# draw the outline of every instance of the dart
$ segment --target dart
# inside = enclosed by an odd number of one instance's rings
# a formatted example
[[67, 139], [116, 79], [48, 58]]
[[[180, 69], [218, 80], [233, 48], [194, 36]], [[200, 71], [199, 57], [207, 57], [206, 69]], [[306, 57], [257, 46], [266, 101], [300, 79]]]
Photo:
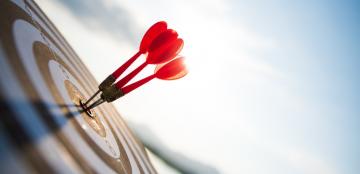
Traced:
[[103, 90], [108, 87], [112, 85], [116, 80], [141, 54], [144, 54], [148, 52], [149, 47], [152, 42], [158, 35], [167, 30], [167, 24], [165, 21], [161, 21], [154, 24], [147, 30], [142, 39], [140, 44], [139, 51], [134, 55], [127, 61], [117, 69], [110, 75], [98, 86], [98, 90], [86, 101], [85, 105], [86, 105]]
[[154, 74], [151, 75], [131, 84], [124, 87], [120, 88], [116, 85], [112, 85], [111, 87], [105, 89], [101, 95], [101, 98], [90, 105], [87, 109], [91, 109], [101, 104], [106, 101], [107, 102], [111, 102], [127, 94], [155, 78], [157, 78], [163, 80], [175, 80], [184, 77], [188, 72], [184, 63], [184, 59], [183, 57], [179, 57], [174, 59], [167, 63], [161, 64], [156, 66]]
[[[172, 30], [168, 30], [168, 32], [165, 32], [158, 36], [150, 46], [149, 49], [149, 53], [145, 62], [138, 67], [122, 79], [118, 81], [115, 85], [104, 89], [100, 99], [99, 99], [87, 108], [93, 108], [101, 104], [105, 101], [103, 96], [107, 96], [107, 102], [110, 102], [124, 95], [120, 89], [126, 84], [142, 70], [146, 65], [151, 64], [160, 64], [168, 61], [174, 58], [182, 49], [184, 43], [182, 39], [177, 38], [177, 33]], [[166, 43], [156, 49], [155, 45], [161, 43]], [[170, 40], [171, 37], [173, 41], [167, 42], [160, 42], [166, 40]]]

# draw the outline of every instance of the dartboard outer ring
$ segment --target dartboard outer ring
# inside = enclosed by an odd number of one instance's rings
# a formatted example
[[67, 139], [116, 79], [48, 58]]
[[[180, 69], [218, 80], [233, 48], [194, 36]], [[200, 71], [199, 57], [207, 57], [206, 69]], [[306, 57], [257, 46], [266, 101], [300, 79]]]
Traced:
[[84, 99], [88, 97], [95, 91], [98, 84], [87, 68], [51, 22], [33, 1], [11, 0], [0, 1], [0, 107], [0, 153], [4, 152], [0, 160], [0, 173], [129, 173], [156, 173], [150, 161], [142, 144], [131, 131], [115, 108], [107, 103], [93, 110], [95, 117], [91, 118], [85, 113], [80, 113], [77, 103], [78, 99]]

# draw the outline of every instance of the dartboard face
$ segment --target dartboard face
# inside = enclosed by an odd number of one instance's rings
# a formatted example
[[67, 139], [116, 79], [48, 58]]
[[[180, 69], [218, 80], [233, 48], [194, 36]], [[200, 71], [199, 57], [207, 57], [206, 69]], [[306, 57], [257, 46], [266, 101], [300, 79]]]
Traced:
[[86, 113], [81, 111], [80, 102], [86, 100], [96, 90], [98, 85], [96, 81], [71, 48], [57, 30], [34, 2], [17, 0], [12, 1], [2, 0], [0, 4], [0, 96], [1, 103], [0, 144], [0, 170], [5, 173], [107, 173], [156, 173], [151, 164], [142, 145], [131, 132], [124, 121], [114, 107], [110, 104], [106, 103]]

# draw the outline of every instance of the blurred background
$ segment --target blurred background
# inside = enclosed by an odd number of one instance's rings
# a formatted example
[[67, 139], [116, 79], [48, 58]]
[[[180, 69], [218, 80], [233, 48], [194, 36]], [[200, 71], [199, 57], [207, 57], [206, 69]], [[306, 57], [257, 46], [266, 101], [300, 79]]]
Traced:
[[[186, 43], [181, 54], [187, 57], [187, 63], [190, 72], [185, 78], [175, 81], [167, 81], [155, 80], [113, 103], [122, 115], [147, 146], [154, 164], [159, 173], [236, 173], [259, 174], [266, 173], [277, 174], [281, 173], [304, 174], [357, 174], [360, 170], [360, 91], [360, 48], [360, 2], [355, 0], [304, 0], [300, 1], [264, 0], [183, 0], [176, 1], [160, 0], [147, 1], [143, 0], [127, 1], [123, 0], [35, 0], [59, 29], [97, 79], [100, 82], [136, 52], [141, 39], [147, 28], [157, 21], [164, 20], [168, 22], [169, 27], [175, 29]], [[154, 67], [149, 66], [136, 80], [153, 72]], [[144, 62], [144, 56], [137, 63]]]

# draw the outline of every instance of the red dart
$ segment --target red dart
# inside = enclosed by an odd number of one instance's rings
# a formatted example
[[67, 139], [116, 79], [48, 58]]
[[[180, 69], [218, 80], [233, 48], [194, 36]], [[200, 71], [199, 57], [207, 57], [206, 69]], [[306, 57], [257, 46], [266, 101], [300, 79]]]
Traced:
[[170, 61], [172, 59], [182, 50], [183, 46], [184, 43], [182, 39], [178, 38], [177, 39], [177, 34], [174, 30], [168, 29], [167, 31], [160, 34], [153, 42], [150, 46], [149, 48], [149, 52], [145, 62], [138, 67], [122, 79], [120, 80], [115, 84], [117, 88], [121, 88], [125, 85], [133, 78], [143, 69], [149, 64], [159, 64]]
[[86, 102], [85, 105], [87, 105], [95, 96], [106, 88], [112, 85], [121, 74], [137, 59], [140, 55], [148, 52], [150, 44], [151, 44], [156, 37], [167, 30], [167, 24], [165, 21], [161, 21], [152, 25], [147, 31], [144, 35], [140, 44], [139, 51], [127, 61], [116, 70], [103, 81], [99, 86], [99, 90], [92, 95]]
[[[99, 86], [99, 90], [88, 99], [84, 105], [86, 107], [89, 102], [94, 99], [96, 95], [102, 91], [101, 98], [89, 106], [89, 108], [95, 107], [105, 101], [110, 102], [120, 97], [124, 94], [120, 89], [124, 86], [133, 78], [143, 69], [149, 64], [159, 64], [167, 62], [171, 60], [179, 54], [183, 47], [184, 41], [178, 37], [177, 31], [171, 29], [167, 29], [167, 25], [166, 22], [161, 21], [151, 26], [148, 30], [143, 37], [138, 52], [104, 80]], [[114, 85], [112, 85], [116, 80], [140, 55], [148, 52], [147, 56], [146, 61], [126, 76], [120, 80]], [[177, 77], [172, 77], [175, 79]]]
[[140, 80], [134, 83], [129, 85], [122, 88], [118, 88], [115, 84], [110, 87], [105, 89], [101, 95], [101, 98], [99, 99], [84, 110], [88, 110], [93, 108], [101, 104], [106, 101], [111, 102], [121, 97], [126, 94], [143, 85], [153, 79], [156, 78], [164, 80], [175, 80], [184, 77], [188, 72], [184, 63], [184, 59], [183, 57], [179, 57], [174, 59], [167, 63], [162, 64], [157, 66], [155, 70], [154, 74]]
[[182, 57], [178, 57], [167, 63], [166, 64], [158, 65], [155, 70], [154, 74], [140, 80], [134, 83], [124, 87], [120, 90], [125, 94], [126, 94], [139, 87], [153, 79], [156, 78], [164, 80], [175, 80], [184, 77], [188, 72], [184, 63], [184, 58]]

